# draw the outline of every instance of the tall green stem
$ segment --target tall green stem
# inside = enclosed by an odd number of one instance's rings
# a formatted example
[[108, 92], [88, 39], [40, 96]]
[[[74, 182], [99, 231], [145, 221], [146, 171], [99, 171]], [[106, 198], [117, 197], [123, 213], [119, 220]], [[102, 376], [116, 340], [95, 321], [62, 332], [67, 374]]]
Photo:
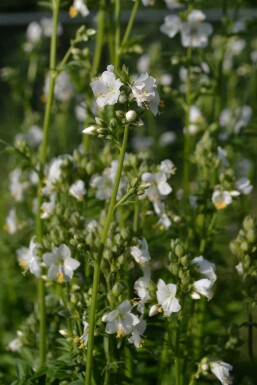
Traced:
[[190, 46], [187, 50], [187, 57], [188, 65], [187, 69], [186, 92], [186, 115], [185, 122], [184, 145], [184, 161], [183, 180], [183, 184], [185, 200], [187, 201], [189, 196], [189, 186], [190, 164], [189, 160], [190, 148], [190, 136], [189, 132], [190, 118], [191, 95], [191, 77], [190, 70], [192, 54], [192, 49]]
[[[51, 39], [50, 56], [50, 76], [49, 87], [44, 118], [43, 131], [43, 138], [40, 155], [40, 160], [39, 179], [37, 193], [37, 197], [38, 205], [36, 219], [36, 227], [37, 241], [41, 243], [43, 236], [43, 226], [41, 217], [42, 195], [42, 190], [44, 173], [44, 169], [46, 161], [47, 148], [49, 132], [51, 111], [53, 101], [56, 72], [55, 74], [56, 63], [57, 30], [60, 4], [60, 0], [52, 0], [53, 18], [52, 30], [53, 30]], [[38, 285], [40, 320], [40, 339], [39, 343], [40, 355], [40, 366], [44, 366], [46, 355], [46, 317], [45, 294], [45, 288], [43, 279], [40, 277]]]
[[125, 45], [130, 35], [134, 22], [135, 18], [139, 5], [140, 0], [136, 0], [133, 7], [128, 24], [122, 41], [122, 46]]
[[115, 49], [114, 54], [115, 52], [115, 57], [114, 66], [116, 70], [118, 69], [120, 61], [120, 25], [121, 21], [120, 19], [121, 9], [120, 0], [115, 0]]
[[115, 178], [114, 185], [106, 219], [105, 224], [101, 237], [100, 244], [95, 262], [94, 269], [93, 282], [92, 295], [89, 318], [89, 323], [88, 340], [86, 376], [85, 381], [85, 385], [91, 385], [92, 370], [93, 362], [94, 335], [95, 325], [96, 320], [95, 320], [98, 291], [101, 264], [105, 243], [107, 239], [108, 235], [115, 208], [117, 194], [121, 176], [125, 154], [128, 139], [129, 131], [129, 125], [126, 125], [125, 127], [123, 140], [118, 163], [118, 166]]
[[101, 0], [100, 3], [100, 7], [97, 18], [97, 30], [96, 43], [93, 61], [91, 72], [91, 77], [95, 76], [98, 70], [101, 58], [103, 42], [104, 40], [105, 17], [105, 13], [106, 7], [105, 0]]

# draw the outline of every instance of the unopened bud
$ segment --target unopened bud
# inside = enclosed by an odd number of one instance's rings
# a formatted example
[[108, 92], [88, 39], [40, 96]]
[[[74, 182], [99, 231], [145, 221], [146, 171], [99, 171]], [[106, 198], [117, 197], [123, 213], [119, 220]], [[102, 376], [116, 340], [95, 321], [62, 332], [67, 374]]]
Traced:
[[134, 122], [137, 118], [137, 113], [133, 110], [129, 110], [126, 114], [125, 116], [127, 121], [130, 122]]

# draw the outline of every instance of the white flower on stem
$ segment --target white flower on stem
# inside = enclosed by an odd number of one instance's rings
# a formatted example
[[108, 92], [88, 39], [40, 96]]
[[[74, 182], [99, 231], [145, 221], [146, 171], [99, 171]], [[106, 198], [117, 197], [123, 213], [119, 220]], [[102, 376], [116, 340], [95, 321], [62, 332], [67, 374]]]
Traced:
[[208, 39], [209, 35], [213, 32], [213, 28], [211, 24], [202, 21], [206, 18], [202, 11], [198, 10], [193, 10], [188, 16], [188, 21], [182, 23], [181, 31], [181, 35], [182, 45], [185, 47], [202, 48], [206, 47], [208, 43]]
[[17, 220], [16, 211], [15, 209], [11, 209], [8, 214], [6, 218], [6, 222], [4, 226], [5, 231], [10, 234], [15, 234], [18, 228], [17, 224]]
[[143, 5], [146, 6], [153, 6], [155, 2], [155, 0], [142, 0]]
[[40, 217], [43, 219], [48, 219], [53, 213], [55, 206], [55, 194], [52, 194], [49, 202], [43, 202], [41, 208], [41, 212], [42, 212]]
[[232, 365], [222, 361], [212, 361], [214, 362], [210, 362], [210, 367], [212, 372], [219, 380], [222, 384], [223, 385], [228, 385], [232, 383], [232, 381], [230, 377], [230, 372], [233, 368]]
[[150, 267], [147, 265], [143, 266], [141, 266], [143, 272], [143, 276], [137, 279], [134, 284], [134, 290], [136, 291], [137, 295], [140, 299], [137, 303], [137, 310], [142, 314], [144, 313], [145, 305], [145, 304], [148, 300], [150, 296], [149, 291], [149, 287], [151, 276]]
[[[113, 190], [114, 182], [117, 170], [118, 165], [118, 161], [114, 159], [111, 163], [111, 166], [107, 168], [103, 171], [102, 175], [94, 174], [91, 179], [90, 182], [90, 186], [95, 188], [97, 189], [96, 194], [96, 198], [100, 200], [105, 200], [110, 198]], [[117, 196], [117, 200], [119, 200], [122, 196], [122, 195], [126, 188], [127, 184], [127, 183], [122, 175], [121, 178]]]
[[70, 281], [72, 278], [75, 270], [80, 266], [80, 262], [76, 260], [71, 257], [71, 252], [68, 246], [64, 244], [62, 244], [58, 247], [53, 248], [52, 253], [46, 253], [42, 255], [43, 260], [48, 267], [49, 265], [47, 277], [51, 280], [55, 280], [59, 283], [63, 283], [65, 281]]
[[137, 263], [141, 264], [143, 266], [151, 260], [150, 254], [149, 253], [148, 246], [147, 242], [145, 238], [141, 239], [138, 239], [138, 246], [133, 246], [130, 248], [130, 252], [133, 257]]
[[10, 192], [13, 197], [17, 202], [21, 202], [24, 198], [24, 192], [28, 189], [29, 185], [28, 181], [22, 181], [22, 174], [21, 169], [17, 168], [10, 173], [10, 183], [9, 188]]
[[198, 280], [193, 283], [193, 287], [194, 291], [191, 295], [193, 299], [200, 299], [200, 294], [208, 298], [209, 301], [211, 299], [213, 295], [212, 291], [212, 287], [214, 282], [206, 278], [204, 278], [199, 280]]
[[161, 230], [170, 228], [171, 224], [171, 221], [166, 212], [165, 205], [161, 200], [157, 200], [159, 201], [153, 202], [154, 211], [159, 217], [159, 219], [157, 223]]
[[135, 347], [138, 348], [142, 347], [142, 342], [141, 335], [145, 332], [147, 324], [145, 320], [141, 319], [140, 320], [140, 321], [134, 325], [132, 330], [131, 335], [128, 339], [129, 343], [134, 344]]
[[197, 133], [199, 130], [199, 126], [201, 122], [202, 118], [202, 115], [200, 109], [194, 105], [191, 105], [189, 111], [189, 123], [188, 130], [189, 134], [193, 135]]
[[85, 194], [86, 194], [87, 190], [86, 190], [84, 181], [79, 179], [70, 186], [69, 190], [69, 194], [71, 195], [79, 201], [82, 201]]
[[129, 301], [125, 300], [114, 310], [109, 313], [103, 315], [102, 321], [107, 323], [105, 330], [107, 334], [117, 333], [117, 339], [131, 333], [134, 326], [139, 322], [139, 318], [131, 314], [132, 307]]
[[123, 84], [120, 79], [116, 79], [114, 72], [113, 74], [114, 68], [111, 64], [107, 66], [107, 71], [104, 71], [102, 75], [96, 80], [91, 83], [90, 85], [96, 98], [96, 102], [99, 108], [103, 108], [107, 105], [113, 105], [117, 103], [120, 95], [120, 88]]
[[81, 349], [85, 347], [87, 347], [88, 339], [88, 331], [89, 323], [85, 321], [81, 321], [83, 322], [83, 332], [82, 336], [79, 337], [79, 339], [81, 343], [79, 347]]
[[217, 209], [223, 209], [225, 208], [232, 203], [232, 197], [230, 192], [228, 191], [223, 191], [215, 190], [212, 195], [212, 202]]
[[157, 90], [156, 79], [150, 76], [146, 73], [145, 74], [141, 74], [141, 76], [136, 80], [134, 82], [131, 88], [133, 94], [139, 107], [148, 108], [152, 111], [154, 115], [156, 115], [158, 111], [158, 107], [160, 102], [160, 98]]
[[163, 311], [165, 316], [169, 316], [174, 312], [178, 312], [181, 308], [181, 307], [177, 298], [176, 297], [177, 286], [175, 284], [169, 283], [171, 284], [167, 284], [161, 279], [159, 279], [157, 285], [157, 300]]
[[35, 237], [33, 237], [30, 242], [29, 247], [30, 248], [23, 247], [17, 250], [18, 261], [20, 266], [21, 266], [25, 273], [29, 270], [31, 273], [37, 277], [39, 277], [41, 273], [41, 268], [38, 256], [37, 255], [38, 247], [38, 243], [35, 243]]
[[167, 131], [160, 135], [159, 142], [159, 146], [161, 147], [165, 147], [175, 142], [176, 140], [176, 134], [172, 131]]
[[19, 352], [21, 349], [23, 345], [22, 341], [23, 333], [22, 331], [18, 330], [17, 333], [17, 337], [9, 342], [8, 347], [9, 350], [13, 352]]
[[173, 162], [169, 159], [166, 159], [162, 161], [160, 165], [160, 171], [163, 171], [166, 175], [168, 177], [175, 174], [176, 170], [176, 168]]
[[243, 177], [236, 181], [236, 189], [241, 193], [245, 195], [249, 195], [252, 191], [253, 190], [253, 186], [250, 182], [248, 178], [244, 177]]
[[165, 0], [165, 2], [167, 6], [167, 8], [173, 9], [176, 8], [181, 8], [182, 5], [176, 0]]
[[26, 37], [28, 41], [34, 44], [38, 43], [40, 41], [42, 34], [42, 27], [39, 22], [33, 21], [28, 25], [26, 33]]
[[89, 15], [89, 10], [87, 6], [83, 0], [74, 0], [72, 5], [69, 10], [69, 13], [70, 17], [74, 18], [75, 17], [79, 14], [81, 14], [82, 17], [85, 17]]
[[155, 202], [159, 200], [161, 196], [165, 196], [171, 193], [172, 189], [170, 185], [168, 184], [167, 179], [167, 175], [165, 172], [161, 171], [156, 173], [151, 173], [149, 172], [143, 173], [141, 178], [143, 182], [150, 183], [151, 185], [145, 192], [144, 196], [148, 197], [150, 201]]
[[180, 31], [182, 27], [182, 23], [180, 17], [175, 15], [167, 15], [164, 20], [164, 24], [160, 27], [160, 31], [165, 34], [169, 37], [172, 38]]
[[15, 136], [15, 142], [16, 144], [20, 142], [21, 141], [26, 141], [30, 147], [31, 147], [35, 148], [39, 146], [42, 141], [43, 137], [43, 132], [41, 128], [36, 125], [33, 125], [28, 131], [26, 134], [19, 134]]
[[191, 263], [194, 264], [196, 264], [200, 273], [204, 275], [210, 280], [213, 282], [215, 282], [217, 278], [215, 271], [216, 267], [215, 264], [210, 262], [201, 256], [194, 258]]
[[[42, 27], [43, 33], [45, 37], [51, 37], [53, 32], [53, 23], [52, 18], [45, 18], [41, 19], [40, 23]], [[57, 35], [59, 36], [62, 34], [63, 30], [63, 29], [60, 23], [58, 23], [57, 30]]]
[[93, 125], [90, 126], [85, 128], [82, 132], [83, 134], [90, 135], [95, 135], [97, 132], [98, 127]]

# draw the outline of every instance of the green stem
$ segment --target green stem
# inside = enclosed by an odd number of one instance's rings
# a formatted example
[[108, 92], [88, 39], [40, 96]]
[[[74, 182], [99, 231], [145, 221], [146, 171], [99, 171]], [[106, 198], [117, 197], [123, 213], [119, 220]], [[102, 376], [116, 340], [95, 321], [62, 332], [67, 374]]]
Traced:
[[134, 22], [135, 18], [139, 5], [140, 1], [138, 0], [136, 0], [133, 7], [127, 27], [122, 41], [122, 46], [125, 45], [130, 35]]
[[[43, 131], [43, 139], [40, 154], [40, 160], [39, 179], [37, 193], [37, 197], [38, 205], [36, 217], [36, 227], [37, 241], [42, 243], [43, 233], [43, 226], [41, 216], [42, 196], [42, 192], [44, 173], [44, 169], [46, 161], [47, 148], [49, 132], [51, 111], [53, 102], [55, 78], [56, 58], [57, 34], [58, 18], [59, 16], [60, 0], [52, 1], [53, 15], [53, 23], [52, 27], [53, 31], [51, 39], [50, 56], [50, 79], [44, 118]], [[39, 343], [40, 355], [40, 366], [44, 365], [46, 357], [46, 317], [45, 294], [45, 287], [43, 279], [40, 277], [38, 287], [39, 302], [40, 322], [40, 339]]]
[[[175, 367], [175, 371], [176, 385], [181, 385], [181, 370], [180, 353], [180, 346], [179, 342], [180, 338], [180, 326], [178, 323], [176, 331], [175, 350], [176, 350]], [[177, 322], [179, 322], [178, 320]]]
[[115, 70], [117, 70], [119, 66], [120, 60], [120, 34], [121, 36], [120, 29], [120, 24], [121, 20], [120, 19], [121, 13], [121, 9], [120, 0], [115, 0], [115, 49], [114, 54], [115, 52], [115, 57], [114, 66]]
[[89, 318], [88, 344], [87, 355], [87, 365], [86, 372], [85, 385], [91, 385], [92, 369], [93, 363], [93, 359], [94, 337], [96, 309], [99, 283], [101, 263], [104, 248], [108, 235], [115, 208], [117, 194], [121, 176], [125, 154], [129, 133], [129, 125], [126, 125], [125, 127], [123, 140], [119, 158], [118, 166], [115, 178], [114, 185], [110, 202], [106, 219], [105, 224], [101, 237], [100, 244], [95, 262], [94, 269], [92, 295]]
[[189, 196], [190, 189], [189, 186], [190, 164], [189, 160], [190, 148], [190, 136], [189, 132], [190, 118], [191, 95], [191, 78], [190, 69], [192, 54], [192, 48], [188, 46], [187, 53], [187, 60], [188, 64], [187, 69], [186, 92], [186, 115], [185, 122], [184, 145], [184, 161], [183, 180], [184, 196], [186, 201], [188, 200]]
[[98, 71], [102, 53], [102, 49], [104, 38], [105, 18], [105, 11], [106, 9], [105, 0], [101, 0], [100, 3], [100, 8], [98, 14], [97, 20], [97, 24], [98, 30], [96, 38], [96, 43], [93, 61], [91, 72], [91, 77], [95, 76]]
[[135, 234], [138, 230], [139, 214], [139, 200], [137, 197], [134, 204], [134, 208], [133, 225], [133, 231]]
[[249, 358], [252, 360], [254, 358], [253, 349], [253, 327], [252, 322], [253, 324], [253, 318], [250, 309], [248, 309], [248, 350]]

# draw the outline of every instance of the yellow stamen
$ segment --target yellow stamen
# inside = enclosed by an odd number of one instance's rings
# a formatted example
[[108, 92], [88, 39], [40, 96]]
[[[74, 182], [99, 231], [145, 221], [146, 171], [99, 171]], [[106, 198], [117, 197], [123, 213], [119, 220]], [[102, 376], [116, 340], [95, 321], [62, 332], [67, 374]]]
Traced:
[[165, 102], [162, 100], [160, 100], [159, 106], [160, 108], [164, 108], [165, 106]]
[[27, 270], [28, 268], [28, 262], [27, 262], [23, 260], [22, 259], [19, 263], [19, 265], [20, 265], [22, 269]]
[[71, 18], [75, 18], [78, 14], [78, 10], [73, 6], [70, 6], [69, 11], [69, 15]]
[[125, 331], [122, 329], [118, 329], [117, 332], [116, 338], [121, 338], [125, 336]]
[[219, 201], [217, 202], [214, 203], [214, 204], [217, 209], [222, 209], [227, 207], [227, 204], [225, 202]]
[[158, 310], [159, 313], [162, 313], [163, 311], [162, 307], [159, 307]]
[[84, 342], [81, 342], [81, 343], [78, 348], [81, 349], [83, 349], [85, 346]]
[[59, 283], [63, 283], [64, 281], [64, 276], [62, 272], [57, 272], [56, 275], [58, 284]]
[[79, 337], [74, 337], [73, 341], [75, 344], [79, 343], [80, 340]]

